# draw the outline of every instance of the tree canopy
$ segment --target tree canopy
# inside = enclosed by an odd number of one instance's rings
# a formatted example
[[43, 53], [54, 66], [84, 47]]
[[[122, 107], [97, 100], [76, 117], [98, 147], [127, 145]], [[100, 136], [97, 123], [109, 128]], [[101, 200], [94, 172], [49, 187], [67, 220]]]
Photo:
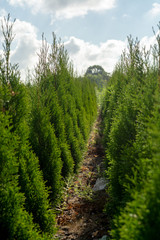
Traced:
[[106, 84], [109, 79], [109, 74], [104, 70], [102, 66], [98, 65], [95, 65], [88, 67], [87, 72], [86, 70], [85, 76], [89, 78], [92, 82], [94, 82], [97, 87], [101, 89], [101, 87], [102, 89], [105, 84], [106, 86]]

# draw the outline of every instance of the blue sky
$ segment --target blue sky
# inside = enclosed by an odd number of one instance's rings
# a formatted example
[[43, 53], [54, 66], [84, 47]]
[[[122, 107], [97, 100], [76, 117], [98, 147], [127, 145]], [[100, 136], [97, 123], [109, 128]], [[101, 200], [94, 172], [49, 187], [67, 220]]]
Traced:
[[[130, 33], [134, 38], [138, 37], [144, 45], [149, 45], [154, 42], [152, 26], [157, 30], [157, 24], [160, 20], [160, 1], [152, 0], [86, 0], [15, 0], [0, 0], [0, 18], [10, 13], [12, 19], [17, 18], [14, 29], [16, 35], [12, 51], [12, 56], [11, 60], [18, 63], [24, 77], [27, 68], [31, 68], [36, 64], [37, 58], [37, 53], [41, 44], [41, 35], [44, 32], [48, 42], [51, 43], [52, 39], [52, 32], [55, 32], [57, 37], [62, 39], [77, 72], [83, 74], [86, 70], [88, 66], [96, 64], [102, 65], [107, 72], [112, 72], [116, 63], [118, 60], [122, 51], [126, 45], [126, 38]], [[0, 39], [2, 40], [1, 32], [0, 34]]]

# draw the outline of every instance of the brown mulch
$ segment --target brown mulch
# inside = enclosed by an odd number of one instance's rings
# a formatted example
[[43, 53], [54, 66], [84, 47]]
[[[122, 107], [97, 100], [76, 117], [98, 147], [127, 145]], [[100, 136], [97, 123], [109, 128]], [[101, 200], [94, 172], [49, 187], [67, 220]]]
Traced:
[[104, 176], [104, 156], [105, 152], [101, 143], [101, 137], [98, 130], [100, 125], [100, 116], [95, 124], [91, 133], [90, 138], [88, 142], [88, 149], [84, 157], [83, 163], [77, 175], [66, 188], [66, 195], [64, 201], [63, 206], [60, 207], [57, 217], [58, 232], [56, 237], [61, 240], [97, 240], [108, 234], [109, 228], [109, 222], [106, 213], [103, 212], [108, 196], [105, 189], [97, 192], [91, 191], [95, 183], [97, 178]]

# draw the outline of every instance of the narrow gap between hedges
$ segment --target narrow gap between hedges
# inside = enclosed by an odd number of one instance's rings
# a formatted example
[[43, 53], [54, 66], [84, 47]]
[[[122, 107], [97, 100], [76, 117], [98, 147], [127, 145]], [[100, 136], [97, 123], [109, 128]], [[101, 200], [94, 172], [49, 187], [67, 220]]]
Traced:
[[106, 190], [93, 191], [93, 187], [94, 187], [97, 180], [104, 178], [105, 171], [104, 168], [104, 158], [105, 152], [102, 143], [102, 137], [100, 131], [101, 117], [99, 116], [93, 127], [88, 143], [87, 150], [81, 167], [78, 174], [74, 177], [69, 179], [66, 185], [64, 193], [64, 200], [63, 204], [58, 209], [59, 213], [57, 217], [58, 232], [56, 236], [61, 240], [92, 240], [90, 239], [97, 240], [108, 234], [109, 227], [109, 223], [106, 215], [103, 210], [108, 198]]

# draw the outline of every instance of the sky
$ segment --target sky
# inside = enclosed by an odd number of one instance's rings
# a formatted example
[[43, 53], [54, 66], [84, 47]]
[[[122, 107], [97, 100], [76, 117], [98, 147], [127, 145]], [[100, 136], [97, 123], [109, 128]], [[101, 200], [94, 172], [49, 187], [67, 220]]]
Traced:
[[[0, 0], [0, 20], [9, 13], [12, 20], [16, 19], [14, 26], [14, 30], [15, 36], [12, 47], [11, 58], [11, 63], [18, 63], [23, 79], [29, 68], [32, 69], [36, 64], [38, 57], [38, 53], [41, 45], [42, 33], [50, 45], [52, 42], [52, 33], [56, 33], [57, 39], [61, 38], [72, 62], [75, 70], [78, 74], [83, 75], [89, 66], [96, 65], [101, 65], [106, 72], [110, 73], [114, 70], [115, 66], [119, 59], [122, 52], [127, 45], [127, 37], [131, 34], [134, 38], [138, 38], [142, 44], [148, 46], [156, 40], [152, 30], [152, 26], [157, 31], [157, 25], [160, 20], [160, 1], [152, 0], [67, 0]], [[0, 53], [2, 49], [3, 36], [0, 30]]]

